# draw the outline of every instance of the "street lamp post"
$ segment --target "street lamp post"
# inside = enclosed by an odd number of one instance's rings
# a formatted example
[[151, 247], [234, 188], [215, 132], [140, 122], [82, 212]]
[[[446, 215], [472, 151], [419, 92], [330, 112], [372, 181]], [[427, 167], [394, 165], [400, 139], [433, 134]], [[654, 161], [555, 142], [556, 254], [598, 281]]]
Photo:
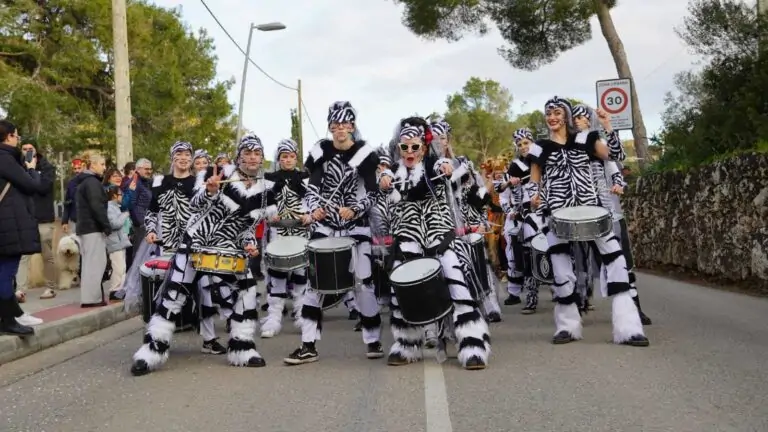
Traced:
[[279, 22], [272, 22], [264, 24], [255, 25], [251, 22], [246, 50], [243, 73], [241, 85], [238, 113], [238, 120], [236, 144], [238, 144], [242, 138], [243, 116], [243, 111], [246, 83], [248, 66], [250, 61], [250, 54], [252, 38], [254, 29], [265, 32], [272, 31], [277, 31], [285, 29], [285, 25]]

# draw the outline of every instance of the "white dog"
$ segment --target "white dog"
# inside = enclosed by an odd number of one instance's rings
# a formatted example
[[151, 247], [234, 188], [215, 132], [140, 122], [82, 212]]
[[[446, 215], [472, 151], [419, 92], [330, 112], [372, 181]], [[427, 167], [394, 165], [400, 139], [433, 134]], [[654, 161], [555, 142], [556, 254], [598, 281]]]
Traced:
[[56, 249], [56, 257], [55, 262], [57, 270], [59, 274], [58, 287], [61, 290], [70, 289], [75, 281], [79, 276], [80, 268], [80, 252], [79, 239], [74, 235], [66, 235], [61, 238]]

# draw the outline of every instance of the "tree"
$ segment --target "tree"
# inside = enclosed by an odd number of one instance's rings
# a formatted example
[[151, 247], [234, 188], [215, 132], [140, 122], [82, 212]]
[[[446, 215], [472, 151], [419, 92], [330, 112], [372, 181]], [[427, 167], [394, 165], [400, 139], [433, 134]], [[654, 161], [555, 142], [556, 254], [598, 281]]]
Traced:
[[[79, 151], [85, 148], [96, 147], [113, 156], [115, 148], [111, 0], [93, 0], [78, 2], [63, 0], [1, 0], [0, 16], [3, 23], [3, 37], [0, 41], [0, 105], [20, 127], [23, 133], [36, 136], [48, 151]], [[223, 149], [229, 150], [234, 136], [234, 118], [226, 93], [234, 81], [216, 82], [216, 59], [212, 40], [204, 30], [194, 34], [181, 21], [179, 11], [166, 9], [138, 0], [128, 3], [129, 52], [131, 64], [133, 131], [136, 157], [148, 157], [162, 168], [168, 163], [168, 148], [174, 141], [184, 140], [213, 152]]]
[[[442, 39], [453, 41], [460, 40], [468, 31], [486, 35], [490, 24], [494, 24], [509, 46], [499, 48], [498, 53], [514, 67], [529, 71], [535, 70], [542, 66], [553, 62], [563, 52], [583, 44], [592, 38], [590, 18], [596, 16], [616, 66], [620, 78], [633, 78], [623, 45], [609, 12], [616, 4], [616, 0], [394, 0], [405, 6], [403, 24], [415, 34], [431, 40]], [[633, 135], [638, 144], [638, 154], [644, 157], [646, 153], [647, 135], [634, 85], [631, 92], [634, 123]]]
[[765, 55], [766, 48], [758, 46], [762, 35], [766, 34], [766, 22], [760, 19], [752, 7], [735, 0], [693, 0], [689, 7], [690, 15], [677, 32], [694, 53], [704, 56], [709, 62], [698, 73], [684, 72], [676, 77], [676, 92], [668, 95], [663, 116], [664, 130], [658, 142], [663, 152], [657, 165], [659, 169], [686, 168], [707, 162], [717, 157], [756, 148], [768, 139], [768, 125], [764, 120], [768, 114], [768, 61]]
[[482, 160], [509, 147], [514, 126], [511, 120], [511, 110], [512, 96], [508, 90], [495, 81], [471, 77], [460, 92], [448, 96], [446, 102], [448, 109], [444, 116], [445, 120], [451, 125], [453, 137], [455, 141], [455, 150], [460, 154], [464, 154], [476, 160]]

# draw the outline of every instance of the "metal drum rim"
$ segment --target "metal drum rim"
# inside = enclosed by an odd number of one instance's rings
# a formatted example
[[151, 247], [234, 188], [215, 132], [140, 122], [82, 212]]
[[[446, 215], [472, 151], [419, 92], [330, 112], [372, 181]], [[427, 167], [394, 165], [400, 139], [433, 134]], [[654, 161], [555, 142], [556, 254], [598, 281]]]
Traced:
[[[436, 275], [441, 273], [442, 269], [442, 265], [439, 260], [439, 259], [431, 257], [422, 257], [411, 260], [404, 261], [399, 264], [392, 269], [389, 274], [390, 283], [394, 285], [405, 287], [412, 286], [420, 283]], [[426, 260], [435, 261], [438, 265], [436, 269], [428, 274], [418, 281], [402, 283], [395, 282], [392, 280], [392, 276], [395, 272], [397, 270], [404, 265], [419, 260]]]
[[[325, 237], [318, 239], [310, 240], [307, 244], [307, 251], [314, 252], [338, 252], [350, 250], [355, 246], [356, 242], [354, 239], [347, 237]], [[312, 243], [320, 240], [324, 240], [329, 238], [348, 239], [350, 244], [342, 246], [338, 246], [331, 248], [322, 248], [312, 247]]]

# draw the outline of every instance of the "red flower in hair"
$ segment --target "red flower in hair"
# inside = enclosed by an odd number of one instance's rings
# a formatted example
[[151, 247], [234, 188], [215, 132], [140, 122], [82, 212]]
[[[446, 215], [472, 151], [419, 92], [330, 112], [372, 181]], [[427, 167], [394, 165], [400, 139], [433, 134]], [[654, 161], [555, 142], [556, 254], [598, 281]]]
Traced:
[[430, 127], [426, 127], [425, 130], [425, 143], [430, 145], [433, 139], [433, 135]]

